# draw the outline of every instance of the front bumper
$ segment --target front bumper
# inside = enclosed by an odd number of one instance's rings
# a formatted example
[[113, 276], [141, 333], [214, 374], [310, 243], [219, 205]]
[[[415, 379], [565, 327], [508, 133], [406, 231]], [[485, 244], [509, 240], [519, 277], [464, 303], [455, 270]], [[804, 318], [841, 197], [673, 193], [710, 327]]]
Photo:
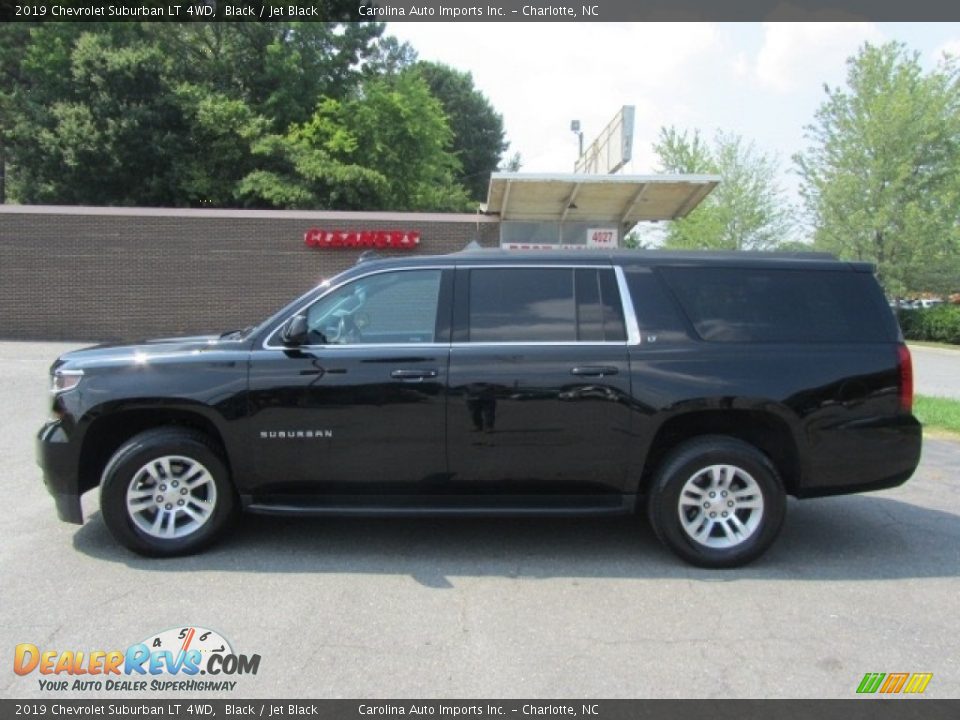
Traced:
[[72, 441], [60, 421], [52, 421], [45, 424], [38, 433], [36, 440], [36, 459], [43, 472], [43, 478], [47, 489], [54, 498], [58, 516], [61, 521], [79, 524], [84, 523], [80, 497], [78, 470], [78, 461], [76, 443]]

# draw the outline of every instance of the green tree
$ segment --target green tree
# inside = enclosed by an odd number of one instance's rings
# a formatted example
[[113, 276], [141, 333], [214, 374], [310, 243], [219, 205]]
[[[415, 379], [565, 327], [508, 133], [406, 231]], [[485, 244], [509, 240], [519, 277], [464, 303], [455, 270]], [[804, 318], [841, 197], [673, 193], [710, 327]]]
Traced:
[[775, 159], [757, 149], [755, 145], [734, 134], [718, 132], [712, 145], [708, 144], [697, 130], [691, 133], [671, 128], [662, 128], [654, 149], [659, 159], [661, 173], [719, 174], [722, 181], [699, 206], [684, 218], [670, 222], [665, 232], [664, 245], [672, 248], [748, 250], [772, 249], [789, 238], [792, 225], [787, 203], [777, 183], [778, 166]]
[[364, 72], [369, 78], [383, 75], [394, 75], [406, 70], [416, 63], [418, 58], [416, 50], [407, 42], [400, 42], [395, 36], [384, 36], [380, 40], [373, 55], [368, 57], [363, 67]]
[[456, 180], [466, 188], [471, 199], [482, 203], [486, 198], [491, 173], [497, 170], [501, 157], [510, 145], [505, 140], [502, 116], [496, 112], [485, 96], [475, 87], [472, 75], [439, 63], [419, 62], [410, 69], [426, 81], [431, 93], [440, 101], [452, 134], [451, 150], [460, 162], [460, 169], [455, 176]]
[[455, 157], [447, 151], [452, 136], [441, 106], [422, 79], [413, 73], [367, 80], [354, 96], [345, 100], [323, 99], [308, 122], [293, 127], [286, 135], [270, 135], [255, 145], [255, 152], [264, 158], [263, 167], [247, 175], [239, 191], [250, 206], [313, 207], [332, 209], [463, 210], [470, 206], [465, 191], [454, 179], [459, 166]]
[[0, 153], [9, 159], [11, 193], [24, 202], [124, 205], [236, 205], [239, 183], [255, 169], [260, 157], [251, 150], [266, 133], [285, 134], [292, 125], [310, 120], [320, 98], [347, 98], [363, 77], [364, 61], [375, 54], [383, 26], [377, 23], [215, 23], [205, 24], [132, 23], [0, 25]]
[[361, 80], [365, 65], [384, 54], [380, 47], [383, 24], [366, 22], [349, 23], [271, 22], [267, 23], [154, 23], [149, 26], [159, 47], [171, 58], [173, 70], [179, 81], [205, 88], [234, 100], [243, 101], [253, 113], [268, 118], [272, 131], [285, 132], [292, 124], [306, 122], [312, 115], [319, 97], [342, 99], [349, 95]]
[[875, 262], [880, 279], [891, 296], [918, 290], [956, 290], [960, 285], [960, 87], [957, 61], [948, 57], [930, 72], [923, 71], [918, 53], [909, 52], [902, 43], [889, 43], [878, 46], [866, 44], [847, 63], [846, 87], [824, 87], [826, 96], [807, 131], [809, 148], [794, 157], [802, 182], [801, 189], [816, 246], [845, 258]]
[[519, 172], [522, 166], [522, 158], [520, 152], [514, 152], [511, 156], [500, 164], [497, 169], [498, 172], [506, 172], [515, 173]]
[[[9, 167], [9, 194], [22, 202], [112, 205], [315, 207], [319, 208], [464, 209], [469, 206], [465, 183], [477, 198], [485, 196], [487, 180], [504, 147], [502, 122], [466, 74], [440, 66], [416, 63], [416, 52], [407, 44], [383, 35], [382, 23], [129, 23], [20, 24], [0, 26], [0, 168]], [[321, 0], [332, 18], [357, 11], [345, 0]]]
[[136, 24], [118, 24], [88, 32], [43, 27], [31, 29], [31, 43], [20, 65], [24, 83], [13, 91], [20, 96], [11, 146], [16, 171], [14, 176], [20, 198], [28, 202], [165, 205], [175, 199], [177, 182], [170, 159], [178, 152], [179, 137], [185, 128], [164, 79], [166, 59]]
[[19, 59], [25, 54], [29, 39], [29, 26], [23, 23], [7, 23], [0, 26], [0, 203], [7, 202], [8, 196], [14, 197], [13, 193], [8, 191], [7, 179], [8, 155], [7, 149], [13, 140], [18, 111], [16, 93], [22, 82], [22, 76]]
[[31, 202], [36, 178], [55, 173], [58, 169], [55, 163], [46, 173], [37, 166], [47, 162], [44, 153], [38, 152], [37, 140], [41, 132], [53, 126], [54, 122], [50, 109], [54, 102], [70, 94], [70, 47], [81, 32], [79, 24], [53, 23], [43, 25], [28, 23], [0, 23], [0, 135], [6, 168], [5, 177], [5, 201]]

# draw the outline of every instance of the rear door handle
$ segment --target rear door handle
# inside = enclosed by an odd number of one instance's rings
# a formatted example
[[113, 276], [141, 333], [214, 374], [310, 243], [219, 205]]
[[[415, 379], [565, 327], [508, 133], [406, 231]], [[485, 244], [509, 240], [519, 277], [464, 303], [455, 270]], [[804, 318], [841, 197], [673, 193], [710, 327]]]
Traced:
[[600, 377], [610, 375], [614, 375], [618, 373], [618, 369], [616, 367], [608, 366], [579, 366], [571, 369], [570, 373], [577, 376]]
[[434, 378], [438, 376], [438, 371], [434, 369], [396, 369], [391, 372], [391, 377], [395, 379], [406, 381], [421, 381], [427, 378]]

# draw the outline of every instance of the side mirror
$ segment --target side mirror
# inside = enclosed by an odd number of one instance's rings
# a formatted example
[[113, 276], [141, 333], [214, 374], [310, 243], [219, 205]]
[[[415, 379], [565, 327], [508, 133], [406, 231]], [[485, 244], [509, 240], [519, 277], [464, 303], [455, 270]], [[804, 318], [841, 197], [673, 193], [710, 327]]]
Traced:
[[280, 338], [283, 344], [289, 346], [297, 346], [305, 344], [308, 338], [308, 328], [306, 315], [295, 315], [285, 322], [280, 333]]

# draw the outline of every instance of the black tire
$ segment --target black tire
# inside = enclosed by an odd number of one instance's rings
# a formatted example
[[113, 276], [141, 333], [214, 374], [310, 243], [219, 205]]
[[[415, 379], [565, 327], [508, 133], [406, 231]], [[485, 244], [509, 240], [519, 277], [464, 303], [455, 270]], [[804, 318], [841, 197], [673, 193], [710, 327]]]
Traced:
[[[104, 471], [101, 489], [101, 511], [107, 528], [118, 542], [138, 554], [154, 557], [169, 557], [193, 553], [211, 544], [221, 536], [235, 517], [239, 506], [227, 467], [216, 445], [203, 433], [179, 427], [162, 427], [140, 433], [122, 445], [111, 458]], [[160, 533], [167, 526], [174, 528], [171, 532], [184, 534], [176, 537], [158, 537], [142, 526], [162, 515], [166, 518], [161, 521]], [[143, 499], [143, 511], [133, 513], [128, 510], [128, 490], [151, 496]], [[213, 506], [202, 523], [185, 513], [192, 507], [195, 515], [203, 502]], [[205, 480], [195, 491], [186, 489], [191, 475]], [[175, 458], [165, 464], [170, 473], [170, 486], [160, 484], [166, 476], [163, 466], [163, 458]], [[149, 465], [156, 478], [143, 471]], [[178, 505], [187, 505], [187, 510], [179, 510]], [[191, 523], [198, 525], [191, 530]]]
[[[649, 520], [657, 537], [674, 553], [691, 564], [709, 568], [727, 568], [745, 565], [763, 554], [772, 544], [780, 532], [785, 514], [786, 501], [784, 487], [779, 475], [769, 458], [752, 445], [727, 436], [705, 436], [685, 442], [672, 450], [660, 465], [648, 493], [647, 506]], [[720, 496], [723, 484], [727, 483], [727, 495]], [[757, 494], [762, 498], [762, 505], [757, 509]], [[693, 536], [702, 532], [700, 540]]]

